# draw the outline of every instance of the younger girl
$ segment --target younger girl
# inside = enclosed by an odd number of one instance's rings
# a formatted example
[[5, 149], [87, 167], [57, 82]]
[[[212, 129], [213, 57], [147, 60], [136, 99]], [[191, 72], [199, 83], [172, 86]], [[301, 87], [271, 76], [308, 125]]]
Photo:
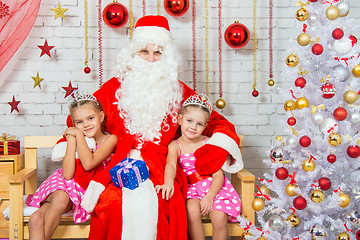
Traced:
[[167, 160], [165, 171], [164, 184], [155, 187], [158, 194], [162, 190], [162, 197], [168, 199], [172, 197], [174, 189], [174, 179], [176, 171], [177, 160], [187, 176], [188, 182], [188, 188], [186, 206], [188, 222], [188, 232], [192, 240], [205, 239], [203, 227], [202, 228], [201, 216], [209, 214], [213, 227], [213, 240], [224, 240], [228, 238], [227, 225], [228, 220], [236, 220], [236, 217], [240, 215], [241, 205], [240, 198], [228, 179], [224, 175], [221, 169], [210, 176], [202, 176], [197, 173], [195, 169], [195, 161], [194, 152], [199, 148], [204, 145], [208, 138], [202, 135], [202, 133], [207, 125], [208, 120], [212, 110], [210, 104], [197, 95], [193, 95], [184, 102], [178, 121], [181, 129], [181, 137], [169, 144]]
[[[83, 195], [92, 177], [97, 169], [103, 169], [109, 161], [117, 143], [117, 137], [114, 135], [110, 135], [102, 130], [102, 124], [104, 121], [105, 115], [99, 102], [90, 94], [75, 93], [73, 102], [69, 105], [71, 119], [74, 127], [71, 126], [65, 130], [64, 135], [67, 141], [66, 150], [61, 169], [57, 170], [40, 185], [36, 192], [28, 197], [27, 202], [29, 206], [39, 207], [39, 209], [31, 215], [29, 223], [29, 239], [37, 240], [50, 239], [60, 222], [62, 215], [73, 208], [74, 223], [80, 223], [89, 219], [90, 214], [83, 209], [80, 205]], [[92, 153], [85, 140], [85, 136], [89, 138], [94, 138], [96, 145], [96, 150]], [[76, 151], [80, 159], [74, 158]]]

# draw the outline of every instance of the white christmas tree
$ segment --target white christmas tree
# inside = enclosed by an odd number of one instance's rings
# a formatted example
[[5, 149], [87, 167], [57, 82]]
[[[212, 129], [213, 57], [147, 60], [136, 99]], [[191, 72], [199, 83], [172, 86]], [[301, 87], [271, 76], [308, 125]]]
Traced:
[[348, 1], [334, 0], [311, 0], [307, 2], [297, 2], [299, 8], [295, 15], [299, 34], [292, 42], [293, 49], [289, 50], [289, 55], [286, 59], [287, 66], [283, 73], [285, 80], [289, 82], [290, 89], [280, 90], [285, 98], [284, 108], [288, 115], [287, 119], [280, 124], [289, 129], [290, 136], [284, 140], [278, 135], [278, 145], [272, 147], [268, 158], [263, 161], [272, 171], [260, 179], [262, 186], [258, 188], [253, 204], [260, 227], [250, 223], [245, 219], [240, 217], [240, 225], [246, 230], [241, 239], [272, 239], [276, 240], [283, 239], [315, 240], [324, 239], [360, 239], [360, 170], [359, 126], [360, 122], [358, 95], [360, 88], [360, 53], [356, 38], [353, 34], [360, 27], [348, 15], [350, 8]]

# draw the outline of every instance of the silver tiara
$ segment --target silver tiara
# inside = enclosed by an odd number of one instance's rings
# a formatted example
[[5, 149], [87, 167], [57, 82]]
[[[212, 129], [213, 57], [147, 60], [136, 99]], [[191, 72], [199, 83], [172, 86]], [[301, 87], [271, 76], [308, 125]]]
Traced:
[[70, 106], [75, 103], [77, 103], [83, 101], [94, 101], [97, 105], [98, 103], [98, 102], [96, 98], [91, 94], [84, 92], [78, 91], [74, 91], [73, 94], [70, 95], [72, 96], [68, 101], [68, 105]]
[[208, 97], [204, 94], [198, 95], [199, 94], [195, 94], [191, 96], [183, 103], [183, 107], [184, 107], [188, 105], [197, 105], [201, 106], [205, 108], [211, 113], [212, 111], [212, 109], [210, 101]]

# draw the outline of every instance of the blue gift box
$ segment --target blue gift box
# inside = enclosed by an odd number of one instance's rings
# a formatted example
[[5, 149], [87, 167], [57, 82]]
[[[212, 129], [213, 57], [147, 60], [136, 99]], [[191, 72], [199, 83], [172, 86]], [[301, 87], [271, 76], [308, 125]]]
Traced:
[[127, 158], [121, 161], [121, 162], [111, 169], [109, 170], [110, 176], [111, 174], [112, 181], [115, 186], [120, 188], [124, 187], [128, 188], [132, 190], [138, 187], [140, 183], [144, 182], [145, 180], [149, 178], [149, 174], [148, 169], [145, 162], [141, 160], [131, 159], [132, 158]]

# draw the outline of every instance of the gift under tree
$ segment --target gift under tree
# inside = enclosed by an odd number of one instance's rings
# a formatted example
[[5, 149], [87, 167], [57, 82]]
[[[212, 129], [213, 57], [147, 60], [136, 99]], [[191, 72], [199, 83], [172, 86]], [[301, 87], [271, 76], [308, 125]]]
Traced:
[[277, 136], [278, 144], [272, 148], [264, 162], [272, 171], [263, 175], [264, 179], [258, 178], [263, 186], [257, 186], [253, 207], [257, 212], [257, 218], [261, 226], [257, 227], [242, 218], [240, 224], [246, 231], [243, 235], [243, 239], [316, 239], [360, 239], [359, 190], [360, 174], [359, 170], [360, 164], [359, 131], [360, 117], [358, 99], [360, 71], [359, 47], [354, 32], [358, 32], [357, 26], [348, 15], [350, 8], [349, 1], [329, 0], [312, 0], [308, 2], [298, 2], [299, 9], [294, 14], [299, 34], [292, 42], [284, 67], [283, 78], [289, 83], [290, 89], [280, 90], [285, 99], [284, 108], [288, 116], [281, 124], [290, 131], [287, 139]]

